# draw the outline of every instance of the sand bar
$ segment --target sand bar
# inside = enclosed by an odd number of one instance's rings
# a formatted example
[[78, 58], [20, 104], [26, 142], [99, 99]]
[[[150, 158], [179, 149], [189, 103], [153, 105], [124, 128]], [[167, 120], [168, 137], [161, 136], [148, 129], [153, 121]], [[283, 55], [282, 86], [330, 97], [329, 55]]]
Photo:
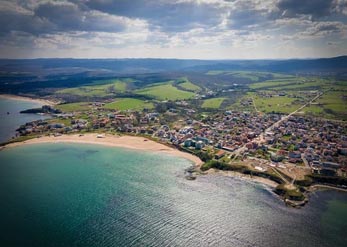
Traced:
[[156, 153], [160, 152], [176, 156], [182, 157], [191, 161], [195, 163], [196, 166], [199, 166], [203, 163], [198, 157], [188, 153], [182, 152], [178, 150], [156, 142], [143, 137], [127, 136], [120, 136], [108, 134], [102, 134], [102, 138], [98, 138], [96, 133], [90, 133], [80, 136], [79, 134], [71, 135], [64, 135], [55, 137], [53, 136], [45, 136], [28, 140], [22, 142], [18, 142], [7, 144], [5, 148], [18, 146], [30, 144], [49, 143], [82, 143], [93, 144], [109, 146], [116, 147], [120, 147], [139, 150], [145, 151], [156, 152]]
[[19, 100], [24, 101], [29, 101], [34, 103], [38, 103], [44, 105], [51, 105], [51, 106], [56, 104], [58, 103], [48, 100], [44, 99], [40, 99], [28, 97], [18, 96], [19, 95], [4, 94], [0, 94], [0, 98], [9, 99]]

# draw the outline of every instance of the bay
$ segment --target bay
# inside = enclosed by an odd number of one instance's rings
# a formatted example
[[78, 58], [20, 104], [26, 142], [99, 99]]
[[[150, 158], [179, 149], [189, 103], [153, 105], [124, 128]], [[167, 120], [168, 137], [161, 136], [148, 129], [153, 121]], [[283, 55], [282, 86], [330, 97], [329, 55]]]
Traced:
[[85, 144], [84, 145], [59, 143], [27, 145], [5, 149], [0, 152], [0, 246], [7, 246], [319, 246], [345, 246], [347, 239], [345, 232], [347, 219], [347, 197], [344, 193], [333, 191], [321, 191], [313, 193], [307, 206], [300, 210], [287, 207], [267, 187], [235, 178], [212, 175], [199, 176], [193, 181], [189, 181], [184, 178], [184, 169], [191, 165], [187, 160], [169, 155]]
[[48, 117], [36, 114], [19, 114], [20, 111], [33, 108], [37, 108], [42, 106], [42, 104], [28, 100], [22, 100], [7, 98], [0, 97], [0, 143], [8, 140], [15, 136], [15, 132], [18, 127], [23, 124], [36, 120], [42, 119], [46, 119]]

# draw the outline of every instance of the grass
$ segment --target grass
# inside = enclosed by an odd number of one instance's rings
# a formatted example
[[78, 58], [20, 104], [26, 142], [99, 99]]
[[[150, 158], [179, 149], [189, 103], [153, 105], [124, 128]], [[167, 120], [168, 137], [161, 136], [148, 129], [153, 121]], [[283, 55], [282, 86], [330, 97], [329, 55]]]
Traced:
[[254, 82], [262, 80], [266, 80], [263, 78], [266, 78], [271, 79], [269, 78], [278, 79], [283, 79], [287, 78], [288, 79], [293, 77], [294, 76], [282, 74], [266, 72], [252, 71], [229, 71], [215, 70], [211, 70], [213, 71], [209, 71], [205, 74], [210, 75], [228, 75], [232, 76], [236, 78], [244, 79], [248, 79], [250, 81]]
[[148, 96], [153, 97], [159, 100], [180, 100], [193, 98], [195, 94], [191, 92], [180, 90], [172, 85], [172, 81], [169, 81], [169, 82], [159, 85], [147, 87], [143, 89], [137, 90], [136, 89], [135, 93]]
[[208, 99], [204, 100], [203, 105], [202, 103], [202, 108], [218, 109], [222, 103], [225, 99], [226, 98], [210, 98], [212, 99]]
[[194, 84], [188, 80], [189, 79], [184, 78], [184, 81], [178, 84], [178, 85], [184, 89], [188, 90], [189, 91], [200, 91], [201, 89], [200, 87]]
[[106, 104], [104, 107], [107, 109], [115, 109], [124, 111], [125, 110], [142, 110], [145, 108], [151, 109], [154, 107], [152, 103], [137, 99], [131, 98], [121, 98], [123, 99], [119, 99], [114, 102]]
[[280, 90], [284, 91], [286, 90], [290, 91], [295, 90], [326, 90], [332, 87], [333, 88], [337, 86], [341, 86], [342, 88], [342, 85], [336, 85], [334, 81], [325, 79], [317, 78], [293, 77], [295, 78], [288, 78], [272, 80], [268, 80], [263, 82], [251, 84], [250, 87], [252, 89], [261, 89], [276, 90]]
[[346, 120], [347, 118], [347, 90], [345, 91], [330, 91], [326, 92], [315, 102], [316, 104], [311, 105], [308, 107], [304, 109], [305, 113], [316, 116], [329, 118], [340, 119]]
[[267, 97], [263, 97], [256, 95], [254, 97], [254, 101], [256, 106], [259, 111], [269, 113], [269, 112], [290, 113], [294, 111], [304, 104], [304, 101], [299, 103], [297, 98], [290, 97], [288, 96], [274, 96], [269, 98]]
[[[96, 85], [90, 86], [86, 86], [71, 88], [64, 89], [56, 91], [56, 93], [61, 94], [70, 94], [80, 96], [100, 97], [104, 97], [116, 93], [122, 93], [126, 91], [127, 89], [127, 81], [115, 80], [107, 80], [103, 81], [96, 81]], [[97, 83], [102, 83], [107, 83], [105, 84], [100, 85]]]
[[272, 88], [278, 88], [284, 86], [292, 85], [298, 82], [298, 80], [296, 79], [285, 79], [283, 80], [270, 80], [258, 83], [255, 83], [251, 85], [250, 86], [251, 89], [255, 89]]
[[89, 104], [88, 102], [78, 102], [80, 103], [75, 103], [61, 104], [56, 106], [57, 109], [59, 109], [64, 112], [69, 112], [82, 111], [86, 111], [90, 109]]
[[55, 118], [53, 119], [47, 120], [48, 123], [58, 123], [63, 124], [66, 126], [64, 127], [71, 126], [71, 120], [69, 119]]

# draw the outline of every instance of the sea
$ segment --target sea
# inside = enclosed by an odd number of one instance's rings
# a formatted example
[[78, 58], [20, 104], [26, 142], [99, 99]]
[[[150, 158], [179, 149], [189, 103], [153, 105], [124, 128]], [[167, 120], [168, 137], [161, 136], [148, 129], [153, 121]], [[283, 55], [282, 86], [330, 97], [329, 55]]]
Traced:
[[38, 108], [42, 106], [42, 103], [35, 102], [28, 100], [21, 100], [9, 98], [5, 98], [0, 96], [0, 143], [7, 141], [14, 137], [16, 133], [16, 129], [21, 125], [31, 121], [48, 118], [48, 116], [41, 115], [37, 114], [20, 114], [19, 112], [23, 110], [34, 108]]
[[159, 246], [223, 246], [227, 247], [260, 246], [318, 246], [347, 246], [347, 193], [328, 190], [315, 192], [311, 194], [309, 203], [302, 209], [287, 207], [267, 186], [253, 182], [245, 181], [239, 178], [227, 177], [215, 174], [198, 176], [196, 180], [190, 181], [185, 178], [184, 170], [193, 164], [186, 159], [165, 154], [87, 144], [75, 144], [54, 143], [25, 145], [3, 149], [0, 153], [0, 246]]

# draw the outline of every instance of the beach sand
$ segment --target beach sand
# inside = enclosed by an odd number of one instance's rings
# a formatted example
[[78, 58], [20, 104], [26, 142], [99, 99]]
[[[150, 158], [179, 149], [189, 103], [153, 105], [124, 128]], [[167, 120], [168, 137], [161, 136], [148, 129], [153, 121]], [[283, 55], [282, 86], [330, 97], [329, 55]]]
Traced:
[[55, 137], [53, 136], [45, 136], [24, 141], [20, 142], [11, 143], [5, 146], [5, 148], [14, 147], [23, 145], [45, 143], [82, 143], [93, 144], [109, 146], [116, 147], [120, 147], [139, 150], [146, 151], [154, 152], [158, 153], [159, 152], [171, 155], [182, 157], [191, 161], [197, 166], [199, 166], [203, 163], [198, 157], [188, 153], [182, 152], [178, 150], [164, 145], [153, 141], [143, 137], [127, 136], [120, 136], [108, 134], [102, 134], [103, 138], [98, 138], [96, 133], [89, 133], [81, 136], [79, 134], [71, 135], [64, 135]]
[[57, 102], [49, 101], [51, 100], [41, 99], [37, 99], [29, 97], [17, 96], [18, 95], [4, 94], [0, 94], [0, 98], [9, 99], [13, 99], [17, 100], [28, 101], [41, 104], [44, 105], [48, 105], [52, 106], [57, 104]]
[[[163, 153], [180, 157], [187, 159], [193, 162], [195, 166], [200, 167], [203, 163], [198, 157], [188, 153], [184, 152], [178, 150], [156, 142], [143, 137], [131, 136], [121, 136], [109, 134], [102, 134], [103, 138], [97, 138], [98, 134], [94, 133], [90, 133], [82, 135], [76, 134], [72, 135], [52, 136], [45, 136], [28, 140], [21, 142], [10, 143], [2, 148], [9, 148], [24, 145], [46, 143], [82, 143], [93, 144], [109, 146], [114, 147], [120, 147], [139, 150], [159, 153]], [[232, 171], [222, 171], [214, 169], [207, 170], [207, 174], [214, 175], [220, 175], [225, 176], [236, 177], [248, 181], [260, 183], [270, 187], [275, 188], [278, 184], [271, 180], [264, 178], [255, 176], [251, 176], [236, 172]]]

